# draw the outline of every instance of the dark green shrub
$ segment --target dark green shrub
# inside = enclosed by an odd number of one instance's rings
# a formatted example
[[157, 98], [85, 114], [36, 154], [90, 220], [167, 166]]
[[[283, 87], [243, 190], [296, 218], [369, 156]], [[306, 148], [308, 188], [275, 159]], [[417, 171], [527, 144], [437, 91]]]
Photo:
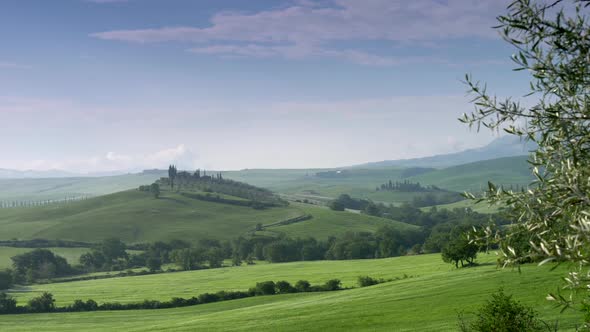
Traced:
[[272, 281], [267, 281], [263, 282], [257, 283], [255, 288], [256, 290], [256, 295], [274, 295], [276, 292], [275, 287], [275, 283]]
[[323, 290], [328, 291], [333, 291], [341, 289], [341, 281], [338, 279], [330, 279], [332, 280], [328, 280], [323, 286]]
[[5, 293], [0, 293], [0, 314], [5, 314], [16, 313], [17, 309], [17, 301]]
[[304, 280], [299, 280], [295, 285], [295, 289], [299, 292], [308, 292], [310, 289], [311, 285], [308, 281]]
[[538, 318], [538, 314], [530, 307], [524, 305], [513, 299], [511, 295], [506, 295], [502, 288], [496, 293], [492, 294], [491, 298], [477, 311], [475, 320], [468, 324], [460, 317], [459, 327], [461, 331], [466, 332], [470, 331], [479, 332], [526, 332], [549, 331], [548, 326]]
[[290, 293], [296, 292], [296, 290], [289, 282], [285, 281], [277, 281], [275, 287], [276, 285], [276, 291], [281, 294]]
[[367, 276], [359, 276], [358, 279], [358, 283], [360, 287], [365, 287], [375, 285], [380, 283], [380, 281], [371, 277]]
[[44, 292], [41, 296], [33, 298], [34, 299], [29, 300], [27, 307], [28, 311], [33, 312], [50, 312], [54, 310], [55, 306], [53, 297], [52, 293]]

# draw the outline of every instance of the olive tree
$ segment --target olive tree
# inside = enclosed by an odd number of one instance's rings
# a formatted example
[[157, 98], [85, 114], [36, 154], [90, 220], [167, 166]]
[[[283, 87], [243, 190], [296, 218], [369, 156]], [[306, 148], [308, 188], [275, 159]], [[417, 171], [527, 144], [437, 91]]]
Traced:
[[[568, 286], [573, 290], [586, 288], [590, 283], [588, 264], [590, 257], [590, 26], [588, 20], [589, 0], [554, 0], [550, 1], [516, 0], [511, 3], [505, 15], [498, 17], [498, 27], [503, 39], [517, 49], [512, 59], [516, 65], [515, 70], [530, 72], [530, 92], [521, 98], [500, 98], [488, 92], [486, 86], [466, 75], [466, 83], [472, 96], [475, 109], [471, 114], [465, 114], [460, 120], [479, 130], [482, 126], [495, 131], [502, 131], [536, 143], [537, 147], [531, 154], [529, 160], [535, 180], [526, 191], [515, 192], [490, 184], [487, 193], [479, 198], [467, 193], [471, 198], [510, 206], [517, 227], [505, 234], [499, 233], [488, 227], [484, 232], [487, 239], [494, 238], [502, 242], [514, 236], [525, 237], [530, 245], [530, 251], [518, 251], [508, 245], [501, 248], [505, 264], [518, 263], [532, 258], [543, 263], [551, 261], [563, 261], [575, 263], [567, 278]], [[566, 305], [572, 305], [574, 297], [550, 294], [549, 299], [559, 300]]]

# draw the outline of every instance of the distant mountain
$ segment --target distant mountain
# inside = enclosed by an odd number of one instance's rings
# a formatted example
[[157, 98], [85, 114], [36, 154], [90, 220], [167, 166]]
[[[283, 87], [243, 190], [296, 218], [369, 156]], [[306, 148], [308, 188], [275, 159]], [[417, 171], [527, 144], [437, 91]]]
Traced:
[[59, 170], [45, 170], [41, 171], [27, 170], [20, 170], [6, 169], [0, 168], [0, 178], [12, 179], [21, 178], [49, 178], [64, 177], [68, 177], [81, 176], [75, 173]]
[[91, 173], [78, 173], [59, 170], [54, 169], [50, 170], [20, 170], [8, 169], [0, 168], [0, 179], [22, 179], [33, 178], [37, 179], [46, 178], [67, 178], [90, 177], [97, 177], [114, 176], [128, 174], [130, 173], [123, 171], [93, 172]]
[[470, 149], [455, 153], [437, 155], [421, 158], [394, 160], [387, 160], [378, 162], [374, 162], [353, 166], [356, 167], [376, 167], [374, 168], [395, 166], [404, 167], [421, 167], [444, 168], [469, 163], [506, 157], [521, 156], [526, 155], [535, 148], [534, 144], [530, 142], [523, 142], [518, 137], [510, 136], [505, 136], [496, 139], [487, 145], [480, 148]]

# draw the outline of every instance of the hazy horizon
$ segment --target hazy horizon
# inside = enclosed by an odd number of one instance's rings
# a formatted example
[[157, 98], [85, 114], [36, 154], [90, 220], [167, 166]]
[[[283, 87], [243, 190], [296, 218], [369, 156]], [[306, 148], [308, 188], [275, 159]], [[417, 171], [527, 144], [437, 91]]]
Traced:
[[517, 95], [526, 88], [526, 75], [511, 72], [510, 50], [491, 27], [495, 24], [495, 14], [503, 11], [506, 1], [426, 0], [413, 2], [377, 0], [322, 0], [250, 1], [75, 0], [63, 2], [5, 1], [0, 16], [1, 34], [5, 43], [0, 59], [0, 113], [3, 117], [0, 168], [23, 170], [60, 170], [85, 173], [161, 168], [172, 162], [185, 169], [304, 168], [329, 168], [383, 160], [404, 159], [456, 152], [485, 145], [495, 138], [492, 134], [473, 132], [456, 120], [463, 113], [473, 110], [461, 81], [466, 72], [486, 82], [501, 94]]

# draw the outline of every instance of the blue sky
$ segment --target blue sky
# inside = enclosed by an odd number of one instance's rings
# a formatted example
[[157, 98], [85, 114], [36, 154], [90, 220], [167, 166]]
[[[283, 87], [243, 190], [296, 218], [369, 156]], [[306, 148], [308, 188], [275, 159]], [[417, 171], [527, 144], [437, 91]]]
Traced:
[[0, 111], [1, 152], [0, 168], [35, 169], [61, 169], [86, 172], [164, 167], [172, 161], [184, 168], [240, 169], [245, 168], [333, 167], [386, 159], [408, 158], [451, 152], [482, 145], [493, 139], [492, 134], [471, 132], [455, 118], [472, 109], [460, 80], [466, 72], [486, 82], [501, 95], [522, 95], [527, 87], [527, 74], [511, 72], [511, 51], [492, 28], [496, 16], [505, 11], [505, 1], [446, 0], [292, 0], [288, 1], [186, 0], [4, 0], [0, 6]]

